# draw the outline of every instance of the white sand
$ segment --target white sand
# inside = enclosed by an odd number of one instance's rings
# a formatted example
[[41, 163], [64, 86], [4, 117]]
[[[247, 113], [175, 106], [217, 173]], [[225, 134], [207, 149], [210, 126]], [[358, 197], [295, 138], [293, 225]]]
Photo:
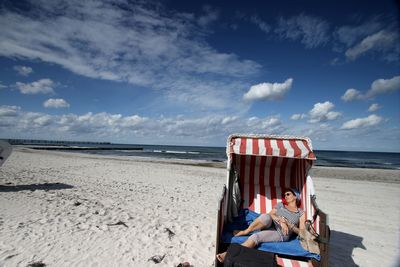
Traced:
[[[151, 160], [103, 157], [69, 153], [23, 150], [16, 150], [0, 169], [0, 266], [26, 266], [31, 263], [40, 261], [49, 266], [176, 266], [179, 262], [188, 261], [195, 266], [212, 266], [214, 261], [217, 202], [226, 179], [226, 169], [185, 164], [175, 164]], [[322, 178], [314, 177], [319, 206], [330, 215], [330, 224], [332, 232], [330, 266], [394, 266], [399, 250], [400, 192], [399, 179], [400, 171], [387, 171], [327, 168], [317, 168], [312, 172]], [[155, 255], [165, 256], [158, 265], [148, 259]], [[386, 182], [370, 182], [377, 176], [386, 176]], [[122, 222], [127, 225], [110, 225]]]

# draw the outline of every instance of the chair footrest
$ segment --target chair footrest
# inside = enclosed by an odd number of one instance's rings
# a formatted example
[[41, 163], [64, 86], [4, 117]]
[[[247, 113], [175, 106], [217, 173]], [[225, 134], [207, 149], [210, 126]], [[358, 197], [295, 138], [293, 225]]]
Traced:
[[278, 267], [313, 267], [313, 266], [310, 259], [308, 262], [307, 260], [302, 260], [286, 258], [282, 257], [283, 256], [276, 255], [276, 262]]

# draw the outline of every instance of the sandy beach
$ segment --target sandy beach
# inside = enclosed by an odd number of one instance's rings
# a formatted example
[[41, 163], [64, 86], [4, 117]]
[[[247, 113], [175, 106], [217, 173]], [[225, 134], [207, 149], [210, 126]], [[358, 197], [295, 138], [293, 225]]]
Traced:
[[[0, 266], [26, 266], [39, 261], [48, 266], [175, 266], [181, 262], [188, 261], [194, 266], [213, 266], [214, 261], [217, 202], [226, 179], [225, 165], [179, 160], [171, 161], [137, 158], [98, 156], [82, 154], [31, 150], [19, 148], [15, 150], [8, 160], [0, 169]], [[329, 266], [398, 266], [400, 246], [400, 170], [383, 170], [317, 167], [312, 170], [317, 196], [317, 201], [321, 209], [328, 213], [331, 232]]]

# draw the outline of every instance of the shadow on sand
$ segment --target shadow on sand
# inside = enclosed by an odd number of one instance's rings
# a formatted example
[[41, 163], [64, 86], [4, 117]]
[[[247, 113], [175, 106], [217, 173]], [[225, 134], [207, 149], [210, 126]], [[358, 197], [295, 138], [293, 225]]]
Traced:
[[352, 267], [360, 266], [354, 262], [352, 255], [355, 248], [360, 248], [366, 250], [366, 247], [362, 243], [364, 237], [357, 236], [350, 234], [342, 232], [331, 230], [331, 236], [329, 246], [329, 266], [333, 267], [337, 266]]
[[0, 185], [0, 192], [8, 192], [29, 191], [42, 190], [46, 191], [55, 190], [70, 189], [74, 187], [71, 185], [66, 184], [62, 183], [42, 183], [44, 184], [40, 184], [20, 185]]

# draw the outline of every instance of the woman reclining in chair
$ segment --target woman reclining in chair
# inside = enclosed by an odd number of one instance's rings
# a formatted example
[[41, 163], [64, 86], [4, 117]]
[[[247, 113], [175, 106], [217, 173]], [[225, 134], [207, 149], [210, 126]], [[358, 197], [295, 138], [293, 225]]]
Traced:
[[[288, 241], [291, 235], [294, 231], [298, 232], [297, 227], [301, 229], [305, 229], [305, 218], [304, 211], [298, 207], [300, 204], [300, 193], [295, 189], [286, 189], [284, 192], [284, 200], [276, 205], [268, 214], [261, 214], [257, 219], [253, 221], [247, 229], [239, 231], [234, 231], [234, 236], [244, 236], [256, 230], [262, 230], [251, 235], [241, 246], [252, 248], [263, 242], [281, 242]], [[217, 261], [224, 262], [226, 252], [217, 254]]]

